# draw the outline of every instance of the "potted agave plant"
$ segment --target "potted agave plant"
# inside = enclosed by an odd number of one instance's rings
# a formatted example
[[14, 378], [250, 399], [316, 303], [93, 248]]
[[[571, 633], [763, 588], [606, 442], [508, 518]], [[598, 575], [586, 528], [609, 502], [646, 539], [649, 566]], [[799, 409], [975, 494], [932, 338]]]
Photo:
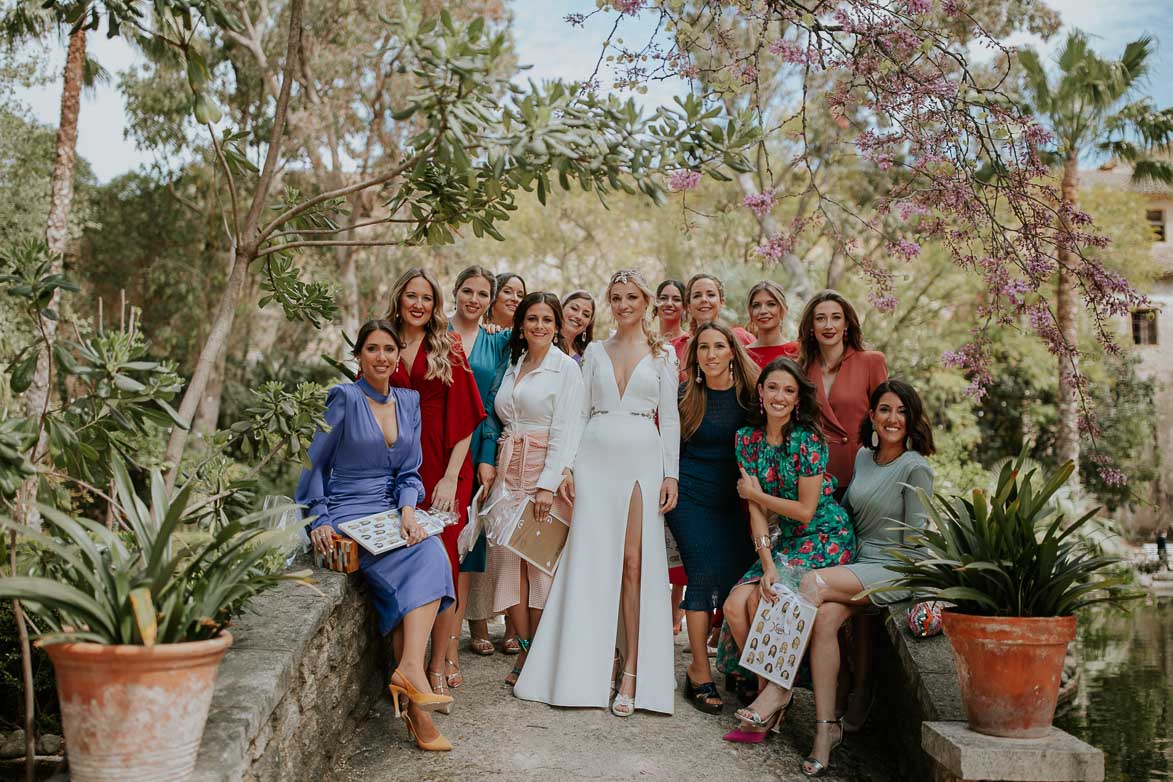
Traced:
[[270, 529], [263, 519], [282, 509], [256, 514], [206, 529], [198, 529], [199, 503], [193, 503], [189, 486], [168, 497], [161, 474], [151, 474], [149, 507], [137, 496], [123, 463], [112, 463], [117, 498], [114, 528], [41, 506], [46, 531], [38, 532], [0, 517], [0, 526], [26, 539], [35, 554], [20, 575], [0, 578], [0, 599], [20, 599], [54, 665], [72, 780], [181, 780], [192, 773], [210, 704], [217, 668], [233, 639], [226, 626], [251, 597], [287, 579], [306, 581], [308, 573], [282, 573], [286, 534]]
[[1023, 471], [1025, 452], [1001, 467], [992, 496], [976, 488], [969, 497], [921, 497], [929, 511], [927, 527], [908, 536], [896, 554], [901, 563], [891, 568], [900, 574], [892, 586], [954, 605], [943, 612], [943, 631], [952, 644], [970, 727], [977, 732], [1002, 737], [1035, 738], [1047, 735], [1052, 724], [1066, 648], [1075, 636], [1077, 610], [1100, 602], [1120, 602], [1136, 597], [1124, 587], [1128, 580], [1107, 571], [1120, 560], [1099, 555], [1079, 532], [1098, 514], [1098, 508], [1072, 521], [1055, 505], [1054, 496], [1073, 474], [1072, 462], [1057, 468], [1036, 485], [1036, 470]]

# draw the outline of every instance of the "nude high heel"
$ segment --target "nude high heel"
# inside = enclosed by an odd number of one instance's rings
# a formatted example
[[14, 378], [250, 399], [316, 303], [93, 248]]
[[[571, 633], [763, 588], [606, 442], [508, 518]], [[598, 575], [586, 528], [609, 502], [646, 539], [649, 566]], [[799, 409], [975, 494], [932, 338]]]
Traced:
[[447, 702], [438, 706], [434, 711], [447, 715], [451, 714], [452, 705], [454, 698], [445, 692], [448, 688], [446, 676], [444, 672], [428, 672], [427, 675], [432, 688], [433, 693], [438, 696], [448, 698]]
[[402, 714], [402, 718], [404, 721], [409, 733], [414, 740], [419, 749], [427, 751], [451, 751], [453, 747], [451, 743], [443, 735], [438, 733], [434, 739], [425, 742], [421, 738], [412, 721], [409, 713], [405, 710]]
[[433, 711], [445, 706], [450, 706], [453, 700], [451, 696], [419, 692], [411, 683], [403, 673], [396, 669], [392, 675], [389, 690], [393, 699], [395, 718], [401, 717], [400, 695], [407, 698], [409, 702], [424, 711]]

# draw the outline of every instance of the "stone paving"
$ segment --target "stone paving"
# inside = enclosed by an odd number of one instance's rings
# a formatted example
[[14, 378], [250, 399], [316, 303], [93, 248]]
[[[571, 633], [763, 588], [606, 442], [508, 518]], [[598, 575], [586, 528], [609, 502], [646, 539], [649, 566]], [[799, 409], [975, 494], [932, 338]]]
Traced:
[[[720, 739], [734, 724], [735, 699], [726, 695], [725, 715], [704, 715], [684, 701], [679, 688], [673, 717], [638, 712], [623, 720], [601, 710], [555, 708], [516, 699], [502, 682], [514, 659], [498, 653], [486, 658], [461, 650], [465, 678], [451, 716], [437, 715], [437, 725], [456, 747], [449, 753], [426, 753], [414, 748], [402, 723], [394, 719], [389, 698], [382, 699], [359, 730], [341, 748], [333, 779], [378, 782], [406, 780], [465, 780], [475, 782], [494, 780], [677, 780], [805, 780], [800, 770], [801, 755], [809, 749], [813, 728], [813, 705], [809, 691], [799, 690], [782, 732], [758, 746], [733, 745]], [[882, 722], [878, 708], [865, 734], [850, 737], [832, 758], [833, 771], [825, 779], [858, 782], [891, 782], [898, 779], [892, 745], [877, 736], [876, 723]], [[677, 680], [681, 681], [689, 660], [682, 635], [677, 637]], [[495, 641], [503, 628], [491, 626]]]

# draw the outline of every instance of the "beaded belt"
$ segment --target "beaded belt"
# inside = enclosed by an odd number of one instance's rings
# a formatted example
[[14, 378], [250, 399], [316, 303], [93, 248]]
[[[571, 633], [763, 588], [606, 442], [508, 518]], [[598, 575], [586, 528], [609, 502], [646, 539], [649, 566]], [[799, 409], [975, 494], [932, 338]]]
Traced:
[[596, 415], [611, 414], [630, 415], [644, 417], [654, 421], [656, 413], [648, 411], [609, 410], [603, 410], [592, 407], [590, 411], [591, 418]]

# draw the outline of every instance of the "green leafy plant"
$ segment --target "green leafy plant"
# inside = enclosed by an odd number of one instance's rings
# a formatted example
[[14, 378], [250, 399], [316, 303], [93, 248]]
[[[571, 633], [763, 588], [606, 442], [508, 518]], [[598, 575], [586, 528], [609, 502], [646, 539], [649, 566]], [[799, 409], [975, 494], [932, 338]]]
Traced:
[[169, 498], [160, 472], [151, 472], [149, 506], [137, 495], [122, 460], [116, 458], [111, 462], [117, 496], [115, 529], [44, 506], [39, 509], [52, 534], [37, 532], [0, 516], [0, 526], [37, 545], [38, 557], [25, 574], [0, 578], [0, 600], [19, 599], [38, 627], [41, 644], [66, 641], [145, 645], [203, 640], [216, 636], [242, 610], [249, 599], [287, 579], [308, 583], [308, 572], [277, 573], [273, 563], [283, 561], [286, 533], [270, 529], [264, 522], [282, 507], [240, 518], [210, 531], [184, 529], [201, 511], [188, 484]]
[[900, 563], [890, 568], [901, 575], [880, 590], [909, 589], [920, 595], [952, 602], [962, 613], [1006, 617], [1064, 617], [1087, 605], [1104, 602], [1118, 603], [1137, 596], [1126, 589], [1126, 576], [1104, 574], [1120, 560], [1100, 555], [1077, 533], [1097, 516], [1099, 507], [1070, 522], [1052, 500], [1074, 471], [1070, 461], [1047, 475], [1037, 487], [1035, 483], [1036, 470], [1022, 471], [1026, 448], [1016, 459], [1001, 466], [992, 497], [984, 489], [974, 489], [970, 499], [960, 495], [930, 497], [921, 490], [922, 500], [928, 509], [928, 524], [924, 530], [914, 528], [894, 554]]

